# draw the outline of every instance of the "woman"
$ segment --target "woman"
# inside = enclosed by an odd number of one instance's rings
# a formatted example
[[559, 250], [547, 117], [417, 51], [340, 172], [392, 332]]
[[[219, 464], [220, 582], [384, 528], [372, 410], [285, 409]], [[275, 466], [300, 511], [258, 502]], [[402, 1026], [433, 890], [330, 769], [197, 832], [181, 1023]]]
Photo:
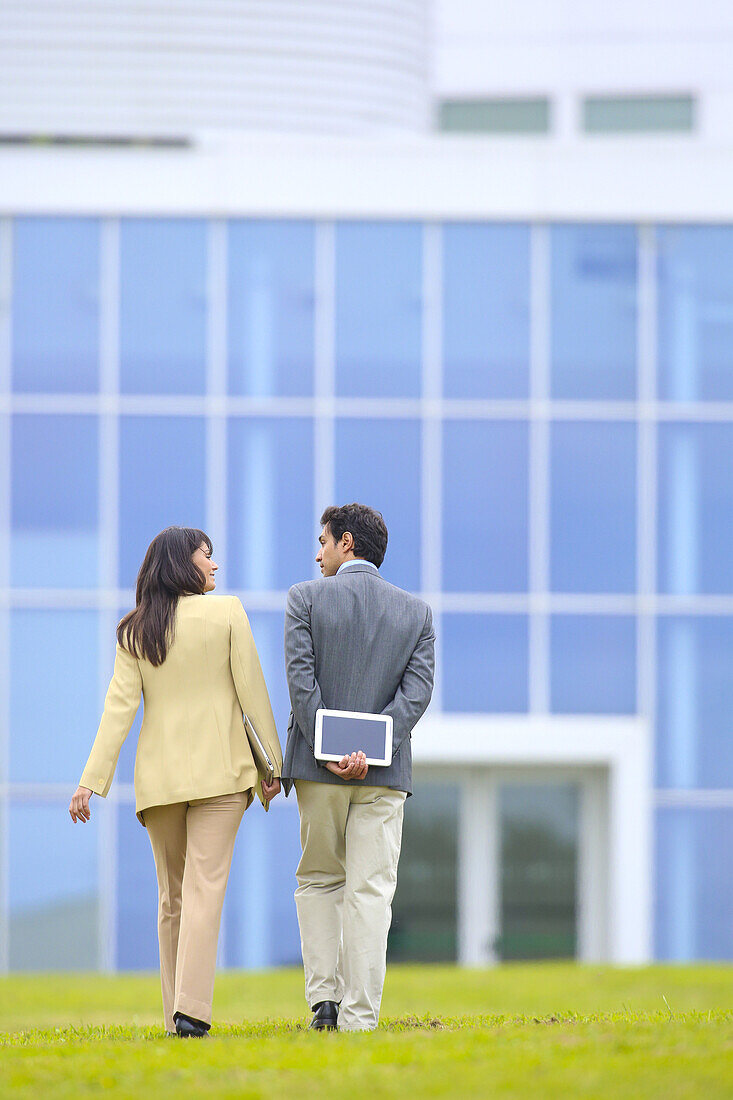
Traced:
[[258, 785], [257, 767], [244, 729], [243, 714], [247, 715], [274, 766], [274, 777], [260, 781], [258, 793], [264, 807], [280, 790], [282, 755], [269, 698], [248, 620], [237, 597], [204, 595], [214, 590], [216, 566], [209, 537], [200, 530], [172, 526], [158, 534], [149, 547], [137, 578], [136, 606], [118, 625], [115, 667], [95, 742], [69, 809], [73, 821], [88, 822], [90, 794], [108, 795], [121, 747], [133, 723], [142, 692], [145, 712], [135, 762], [136, 813], [151, 839], [159, 890], [159, 947], [165, 1025], [168, 1032], [183, 1037], [204, 1037], [210, 1026], [219, 924], [237, 829]]

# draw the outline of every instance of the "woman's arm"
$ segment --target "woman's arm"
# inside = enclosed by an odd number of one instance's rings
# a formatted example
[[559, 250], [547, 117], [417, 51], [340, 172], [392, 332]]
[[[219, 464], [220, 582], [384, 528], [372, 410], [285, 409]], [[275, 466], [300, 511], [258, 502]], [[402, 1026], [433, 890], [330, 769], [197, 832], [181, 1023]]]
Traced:
[[282, 751], [276, 728], [269, 696], [248, 619], [239, 599], [233, 598], [231, 603], [230, 620], [230, 655], [231, 669], [236, 691], [243, 714], [248, 715], [258, 734], [267, 748], [275, 766], [273, 775], [276, 779], [280, 776], [282, 767]]
[[130, 730], [140, 703], [142, 680], [138, 660], [118, 644], [113, 675], [105, 699], [104, 710], [92, 749], [80, 780], [80, 787], [105, 797], [109, 791], [122, 745]]

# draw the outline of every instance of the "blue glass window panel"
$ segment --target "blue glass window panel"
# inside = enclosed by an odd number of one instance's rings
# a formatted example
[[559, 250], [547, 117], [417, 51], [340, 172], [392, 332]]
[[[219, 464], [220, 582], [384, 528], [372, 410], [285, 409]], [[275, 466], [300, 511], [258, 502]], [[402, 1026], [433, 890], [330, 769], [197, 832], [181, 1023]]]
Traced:
[[444, 395], [450, 398], [525, 399], [529, 392], [530, 323], [529, 312], [529, 227], [521, 225], [495, 225], [469, 223], [445, 225], [443, 231], [443, 331]]
[[551, 228], [551, 391], [553, 397], [563, 399], [634, 399], [636, 391], [637, 295], [637, 236], [635, 227], [614, 225], [558, 225]]
[[[43, 802], [11, 802], [9, 814], [9, 961], [12, 970], [54, 970], [93, 969], [98, 966], [98, 851], [99, 831], [90, 824], [71, 826], [67, 798], [63, 801]], [[61, 728], [57, 722], [55, 732]]]
[[443, 566], [444, 586], [447, 591], [526, 591], [528, 580], [528, 428], [526, 423], [511, 421], [457, 421], [445, 421], [443, 447]]
[[488, 713], [521, 712], [528, 710], [528, 618], [523, 615], [453, 613], [442, 616], [443, 709], [447, 712]]
[[[4, 709], [6, 717], [8, 712], [10, 696], [10, 662], [9, 658], [10, 650], [10, 607], [0, 608], [0, 654], [4, 655], [0, 666], [0, 699], [4, 701]], [[0, 726], [0, 786], [6, 784], [9, 780], [9, 753], [8, 749], [9, 729], [7, 716]], [[0, 823], [0, 846], [4, 841], [3, 827]], [[0, 873], [4, 873], [2, 869], [2, 862], [0, 858]]]
[[657, 695], [657, 786], [678, 789], [701, 787], [719, 788], [733, 785], [733, 739], [731, 735], [731, 715], [733, 711], [733, 618], [725, 616], [695, 617], [664, 617], [658, 621]]
[[[273, 804], [266, 818], [255, 805], [246, 813], [238, 834], [223, 914], [223, 926], [225, 930], [225, 957], [227, 966], [241, 968], [262, 968], [270, 966], [301, 964], [300, 938], [292, 886], [300, 856], [299, 825], [296, 801], [291, 796], [287, 801], [280, 798]], [[276, 876], [270, 873], [273, 866], [279, 868]], [[257, 889], [251, 887], [256, 881]]]
[[13, 386], [19, 392], [95, 392], [99, 383], [99, 320], [100, 238], [99, 221], [89, 218], [16, 218], [13, 224], [12, 365]]
[[13, 585], [25, 587], [91, 588], [97, 584], [99, 562], [98, 539], [98, 423], [96, 417], [56, 415], [17, 415], [12, 418], [12, 503], [11, 576]]
[[228, 314], [229, 386], [231, 394], [252, 396], [307, 396], [313, 394], [314, 344], [314, 227], [312, 223], [292, 221], [242, 221], [230, 221], [228, 229]]
[[171, 525], [187, 526], [206, 530], [205, 473], [206, 461], [204, 420], [197, 417], [129, 417], [120, 418], [120, 540], [119, 545], [120, 581], [123, 587], [134, 587], [138, 571], [149, 543], [163, 529]]
[[733, 400], [733, 227], [676, 226], [658, 228], [658, 332], [659, 394], [662, 399], [677, 401]]
[[733, 960], [733, 923], [729, 917], [733, 908], [733, 861], [729, 858], [733, 847], [733, 813], [731, 809], [663, 808], [656, 813], [656, 874], [655, 954], [658, 959], [682, 962], [697, 960]]
[[733, 593], [733, 556], [730, 552], [730, 534], [733, 523], [733, 482], [730, 473], [733, 463], [733, 425], [722, 423], [693, 424], [687, 423], [669, 423], [659, 425], [658, 523], [658, 571], [660, 591], [677, 595], [725, 593]]
[[317, 533], [314, 528], [313, 485], [313, 427], [311, 419], [232, 418], [229, 423], [229, 461], [228, 512], [229, 540], [226, 566], [228, 582], [232, 587], [253, 590], [288, 589], [292, 584], [314, 577]]
[[636, 622], [632, 616], [572, 615], [556, 615], [551, 618], [551, 710], [556, 713], [615, 714], [632, 714], [636, 712]]
[[580, 422], [554, 423], [551, 428], [551, 586], [555, 592], [634, 592], [636, 585], [636, 428], [632, 423]]
[[124, 219], [121, 224], [120, 261], [121, 294], [120, 315], [120, 388], [123, 393], [200, 394], [205, 390], [207, 328], [207, 227], [203, 220], [150, 218], [146, 219]]
[[336, 504], [361, 502], [382, 513], [389, 535], [386, 555], [380, 572], [391, 583], [412, 591], [420, 590], [421, 502], [421, 426], [418, 420], [377, 420], [352, 418], [336, 420], [336, 453], [339, 457], [335, 469]]
[[338, 394], [345, 396], [402, 397], [418, 396], [421, 390], [422, 264], [422, 227], [414, 223], [339, 223], [336, 233], [336, 386]]
[[[98, 612], [86, 610], [64, 610], [16, 609], [11, 612], [10, 672], [10, 781], [30, 783], [77, 783], [92, 746], [101, 714], [98, 674]], [[43, 680], [39, 691], [38, 656], [43, 653]]]
[[157, 970], [159, 966], [158, 933], [157, 928], [158, 892], [155, 866], [148, 833], [135, 816], [133, 803], [117, 805], [117, 852], [116, 875], [117, 896], [116, 949], [116, 966], [122, 970]]

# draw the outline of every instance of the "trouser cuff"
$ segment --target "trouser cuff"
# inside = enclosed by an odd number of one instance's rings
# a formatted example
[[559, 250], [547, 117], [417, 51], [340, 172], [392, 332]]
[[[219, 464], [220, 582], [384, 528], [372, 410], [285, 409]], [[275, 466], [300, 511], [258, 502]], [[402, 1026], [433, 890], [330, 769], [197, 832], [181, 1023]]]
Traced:
[[174, 1015], [177, 1012], [201, 1021], [203, 1023], [210, 1025], [212, 1020], [211, 1005], [180, 993], [176, 1000]]

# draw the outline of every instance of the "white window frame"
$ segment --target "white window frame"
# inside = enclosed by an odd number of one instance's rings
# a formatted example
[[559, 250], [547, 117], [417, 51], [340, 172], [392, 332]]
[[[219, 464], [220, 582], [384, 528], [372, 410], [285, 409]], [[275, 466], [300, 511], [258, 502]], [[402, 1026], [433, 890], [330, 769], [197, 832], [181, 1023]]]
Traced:
[[460, 785], [458, 920], [459, 962], [464, 965], [486, 965], [497, 961], [493, 946], [500, 931], [498, 783], [502, 780], [514, 782], [578, 782], [580, 786], [578, 913], [578, 957], [583, 961], [603, 961], [619, 964], [642, 964], [650, 961], [652, 936], [652, 825], [653, 821], [652, 748], [649, 724], [639, 717], [536, 715], [440, 715], [424, 717], [413, 733], [413, 751], [417, 775], [436, 772]]

